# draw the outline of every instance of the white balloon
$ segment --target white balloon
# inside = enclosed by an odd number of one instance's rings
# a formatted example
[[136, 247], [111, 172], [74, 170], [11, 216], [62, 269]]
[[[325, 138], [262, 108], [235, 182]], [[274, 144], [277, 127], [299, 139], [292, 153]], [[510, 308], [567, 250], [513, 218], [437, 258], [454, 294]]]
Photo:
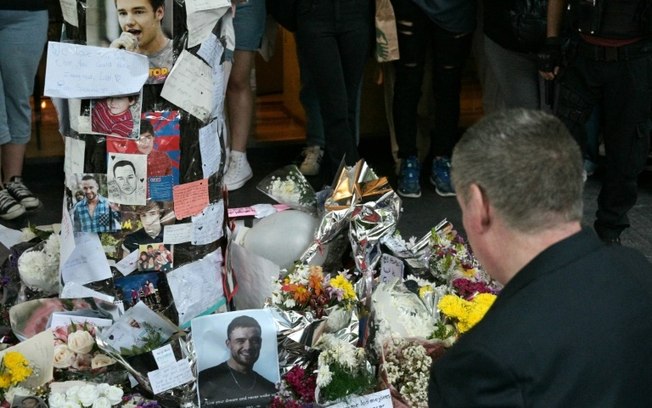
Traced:
[[317, 218], [307, 213], [296, 210], [288, 210], [272, 214], [259, 221], [245, 233], [243, 240], [243, 246], [248, 250], [277, 264], [282, 268], [290, 268], [294, 263], [314, 241], [314, 233], [320, 222]]

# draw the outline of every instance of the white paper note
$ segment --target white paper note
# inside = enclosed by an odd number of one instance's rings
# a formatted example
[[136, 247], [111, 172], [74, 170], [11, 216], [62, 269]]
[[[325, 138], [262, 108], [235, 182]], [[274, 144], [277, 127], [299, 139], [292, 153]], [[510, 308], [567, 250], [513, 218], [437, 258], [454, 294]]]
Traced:
[[8, 228], [0, 224], [0, 242], [8, 249], [20, 242], [22, 242], [22, 233], [20, 230], [16, 230]]
[[205, 245], [216, 241], [223, 236], [224, 203], [221, 199], [219, 202], [211, 204], [207, 207], [199, 214], [195, 216], [192, 216], [193, 234], [193, 238], [191, 242], [194, 245]]
[[392, 408], [393, 405], [389, 388], [381, 391], [374, 393], [358, 397], [353, 397], [346, 400], [346, 402], [338, 403], [330, 407], [333, 408]]
[[209, 254], [199, 261], [184, 265], [172, 271], [167, 274], [168, 283], [174, 299], [176, 308], [179, 314], [179, 322], [182, 328], [188, 327], [191, 319], [200, 315], [210, 313], [218, 308], [224, 302], [224, 294], [221, 273], [222, 258], [220, 250]]
[[59, 297], [63, 299], [90, 298], [89, 297], [95, 298], [106, 301], [106, 302], [113, 303], [115, 299], [114, 297], [91, 289], [84, 286], [75, 282], [70, 282], [65, 284], [63, 288]]
[[82, 285], [93, 282], [111, 278], [112, 274], [107, 259], [97, 233], [77, 233], [75, 236], [75, 247], [73, 253], [69, 256], [61, 270], [62, 276], [64, 283], [75, 282]]
[[181, 223], [183, 224], [166, 225], [164, 228], [164, 233], [163, 244], [179, 244], [192, 241], [193, 223]]
[[65, 137], [64, 173], [69, 174], [84, 173], [85, 142], [85, 141], [69, 137]]
[[187, 359], [181, 359], [173, 364], [147, 373], [153, 392], [155, 395], [170, 389], [195, 380]]
[[385, 283], [390, 281], [394, 279], [398, 279], [402, 281], [403, 277], [404, 264], [402, 260], [398, 258], [388, 254], [382, 254], [381, 259], [380, 280]]
[[159, 368], [162, 368], [176, 363], [177, 361], [172, 348], [170, 344], [166, 344], [166, 345], [152, 351], [153, 356]]
[[124, 258], [115, 264], [115, 266], [122, 274], [126, 276], [128, 275], [137, 269], [137, 265], [139, 254], [139, 250], [135, 250], [128, 255]]
[[78, 324], [89, 323], [97, 327], [106, 327], [110, 326], [114, 322], [110, 319], [93, 317], [76, 314], [56, 312], [51, 315], [51, 319], [47, 328], [54, 328], [58, 327], [67, 326], [73, 323]]
[[65, 263], [74, 250], [75, 246], [73, 225], [71, 217], [66, 205], [68, 199], [67, 199], [65, 192], [63, 198], [61, 230], [60, 237], [60, 263], [59, 270], [61, 271]]
[[98, 47], [56, 42], [48, 42], [47, 60], [44, 96], [66, 98], [97, 98], [115, 95], [121, 95], [138, 93], [148, 78], [149, 70], [149, 64], [146, 56], [114, 48]]
[[77, 6], [77, 0], [60, 0], [60, 4], [63, 17], [66, 22], [76, 27], [80, 26], [79, 25], [78, 21]]
[[204, 41], [210, 35], [218, 21], [231, 7], [230, 1], [222, 0], [186, 0], [186, 9], [188, 33], [188, 48], [194, 47]]
[[211, 67], [200, 59], [189, 52], [184, 50], [179, 57], [164, 84], [161, 94], [163, 98], [185, 110], [203, 122], [207, 122], [212, 110], [212, 98], [213, 80]]
[[199, 129], [199, 142], [202, 165], [203, 177], [207, 178], [216, 173], [219, 169], [221, 158], [220, 135], [218, 132], [218, 127], [222, 122], [219, 120], [214, 120], [206, 126]]

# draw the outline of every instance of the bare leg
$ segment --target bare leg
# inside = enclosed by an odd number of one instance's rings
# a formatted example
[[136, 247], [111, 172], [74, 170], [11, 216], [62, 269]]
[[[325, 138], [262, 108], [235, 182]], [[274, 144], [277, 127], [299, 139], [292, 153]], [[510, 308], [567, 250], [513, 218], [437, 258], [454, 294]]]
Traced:
[[8, 143], [1, 146], [0, 145], [2, 169], [2, 178], [3, 184], [7, 183], [13, 176], [22, 176], [23, 164], [26, 148], [26, 144], [20, 144]]
[[251, 131], [254, 105], [254, 98], [250, 82], [250, 76], [255, 55], [253, 51], [249, 51], [235, 50], [234, 54], [233, 63], [228, 82], [226, 94], [226, 102], [228, 110], [231, 141], [231, 150], [242, 152], [246, 151], [248, 137]]

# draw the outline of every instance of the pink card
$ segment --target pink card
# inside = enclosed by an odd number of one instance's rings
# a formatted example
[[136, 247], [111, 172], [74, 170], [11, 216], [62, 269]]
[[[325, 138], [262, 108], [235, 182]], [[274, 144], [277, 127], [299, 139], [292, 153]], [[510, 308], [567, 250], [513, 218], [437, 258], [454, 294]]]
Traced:
[[209, 205], [208, 184], [208, 179], [204, 179], [193, 182], [173, 186], [173, 191], [174, 209], [176, 218], [179, 220], [183, 219], [187, 217], [199, 214], [203, 209]]

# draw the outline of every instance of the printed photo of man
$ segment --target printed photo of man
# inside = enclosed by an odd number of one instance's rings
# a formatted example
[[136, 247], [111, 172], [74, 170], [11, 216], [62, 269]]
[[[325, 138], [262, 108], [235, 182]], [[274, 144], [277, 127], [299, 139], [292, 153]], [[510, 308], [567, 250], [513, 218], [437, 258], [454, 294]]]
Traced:
[[230, 357], [219, 365], [200, 371], [198, 380], [200, 399], [200, 406], [205, 407], [266, 407], [276, 391], [276, 385], [254, 370], [254, 364], [258, 361], [263, 343], [261, 326], [256, 319], [247, 315], [241, 315], [232, 319], [227, 328], [227, 338], [225, 342]]
[[140, 53], [147, 56], [149, 60], [150, 72], [148, 83], [163, 83], [173, 65], [173, 42], [164, 32], [161, 24], [166, 12], [165, 0], [115, 0], [119, 23], [122, 30], [122, 34], [109, 45], [113, 48], [118, 48]]
[[80, 189], [83, 192], [84, 198], [73, 206], [71, 213], [73, 220], [73, 227], [75, 231], [88, 232], [111, 232], [120, 230], [120, 214], [118, 206], [112, 203], [100, 194], [100, 182], [97, 181], [105, 175], [86, 174], [81, 176]]

